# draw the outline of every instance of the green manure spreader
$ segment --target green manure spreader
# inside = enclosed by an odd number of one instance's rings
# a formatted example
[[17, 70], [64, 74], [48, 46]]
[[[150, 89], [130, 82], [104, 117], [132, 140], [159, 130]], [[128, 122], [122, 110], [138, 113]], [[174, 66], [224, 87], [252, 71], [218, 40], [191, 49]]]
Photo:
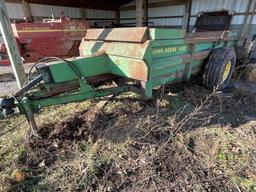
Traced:
[[[202, 74], [203, 84], [210, 89], [218, 88], [223, 90], [228, 84], [234, 71], [236, 59], [234, 48], [236, 44], [236, 33], [224, 30], [220, 31], [197, 32], [187, 33], [181, 29], [166, 29], [142, 27], [132, 28], [94, 29], [89, 29], [83, 39], [79, 49], [80, 53], [79, 57], [64, 60], [57, 58], [44, 58], [34, 65], [35, 71], [30, 73], [28, 79], [23, 88], [12, 97], [8, 97], [1, 100], [2, 113], [9, 114], [14, 112], [13, 108], [18, 108], [19, 112], [26, 115], [32, 127], [36, 127], [33, 114], [43, 107], [59, 104], [82, 101], [87, 99], [118, 94], [131, 91], [139, 94], [145, 99], [152, 98], [153, 89], [163, 85], [178, 82], [188, 81], [192, 75]], [[106, 82], [115, 82], [114, 86], [99, 86]]]

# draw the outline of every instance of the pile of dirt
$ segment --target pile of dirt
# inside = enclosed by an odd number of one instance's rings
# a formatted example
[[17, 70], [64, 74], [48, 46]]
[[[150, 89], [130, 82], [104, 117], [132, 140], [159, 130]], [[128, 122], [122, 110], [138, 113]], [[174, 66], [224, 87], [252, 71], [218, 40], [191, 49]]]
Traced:
[[134, 142], [129, 147], [129, 152], [122, 157], [122, 160], [118, 160], [110, 165], [104, 172], [102, 176], [94, 179], [86, 188], [86, 191], [166, 191], [223, 191], [234, 191], [235, 189], [225, 176], [214, 173], [214, 168], [208, 167], [202, 162], [184, 146], [180, 144], [171, 143], [159, 152], [157, 152], [159, 148], [156, 146], [147, 146], [143, 144]]
[[30, 167], [35, 167], [44, 161], [44, 165], [49, 166], [53, 165], [57, 158], [59, 150], [69, 151], [72, 150], [72, 144], [81, 140], [86, 140], [94, 138], [94, 140], [97, 139], [97, 135], [93, 133], [93, 129], [95, 124], [99, 124], [104, 117], [101, 115], [100, 106], [102, 106], [107, 102], [103, 101], [98, 104], [93, 108], [87, 111], [78, 113], [72, 114], [68, 116], [61, 121], [56, 124], [45, 124], [41, 127], [40, 127], [38, 132], [40, 137], [35, 137], [30, 139], [27, 144], [27, 151], [31, 154], [27, 162]]
[[[103, 164], [88, 184], [83, 190], [88, 191], [196, 191], [235, 191], [231, 182], [222, 174], [215, 173], [214, 167], [210, 167], [202, 162], [194, 153], [189, 150], [189, 143], [187, 146], [178, 142], [160, 143], [153, 144], [144, 140], [159, 141], [159, 135], [168, 137], [166, 134], [155, 132], [145, 139], [136, 138], [139, 141], [132, 141], [127, 147], [127, 152], [117, 159]], [[50, 167], [54, 165], [60, 151], [64, 150], [67, 152], [72, 150], [73, 140], [89, 139], [90, 136], [96, 141], [96, 136], [89, 126], [85, 126], [87, 123], [85, 114], [77, 114], [72, 117], [69, 117], [56, 125], [54, 129], [47, 134], [43, 139], [35, 139], [30, 142], [30, 159], [33, 163], [29, 166], [39, 166], [43, 161], [45, 166]]]

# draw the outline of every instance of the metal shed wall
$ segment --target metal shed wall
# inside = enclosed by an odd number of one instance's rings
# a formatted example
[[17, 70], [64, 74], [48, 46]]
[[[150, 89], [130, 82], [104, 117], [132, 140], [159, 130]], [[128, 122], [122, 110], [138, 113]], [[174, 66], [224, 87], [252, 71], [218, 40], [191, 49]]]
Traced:
[[19, 3], [5, 3], [6, 5], [7, 10], [8, 14], [9, 17], [15, 19], [21, 19], [25, 17], [25, 15], [21, 4]]
[[134, 10], [126, 10], [124, 11], [120, 11], [120, 22], [121, 24], [136, 23], [135, 14], [136, 16], [136, 11]]
[[[247, 11], [246, 9], [249, 2], [249, 0], [206, 0], [193, 0], [191, 12], [192, 15], [196, 15], [199, 12], [203, 10], [206, 11], [216, 10], [225, 9], [234, 11], [236, 13], [242, 13]], [[243, 24], [245, 16], [234, 16], [232, 22], [233, 25], [238, 25]], [[191, 24], [194, 24], [195, 20], [195, 18], [192, 18], [191, 20]]]
[[107, 18], [105, 19], [115, 18], [115, 13], [114, 11], [104, 10], [87, 9], [86, 9], [86, 17], [91, 18]]
[[[149, 17], [153, 17], [170, 16], [180, 16], [184, 14], [185, 7], [184, 5], [181, 5], [177, 6], [169, 6], [165, 7], [149, 8], [148, 13]], [[174, 25], [172, 26], [182, 25], [182, 18], [169, 18], [167, 19], [150, 19], [147, 21], [155, 23], [154, 24], [154, 25], [159, 26], [167, 26]]]
[[115, 13], [116, 15], [115, 11], [103, 10], [87, 9], [85, 11], [86, 13], [85, 14], [87, 19], [92, 26], [94, 23], [95, 22], [111, 22], [116, 20], [115, 17], [116, 17]]
[[63, 11], [65, 15], [71, 18], [81, 18], [81, 13], [79, 8], [68, 7], [58, 6], [47, 5], [37, 4], [29, 4], [31, 12], [31, 15], [34, 17], [51, 17], [52, 15], [55, 17], [59, 17], [61, 16], [61, 12]]
[[[246, 12], [247, 5], [249, 2], [249, 0], [193, 0], [192, 2], [191, 15], [194, 16], [199, 12], [204, 11], [210, 11], [224, 9], [230, 10], [236, 13], [242, 13]], [[149, 8], [148, 13], [149, 18], [151, 17], [170, 16], [183, 16], [184, 12], [185, 6], [180, 5], [178, 6], [172, 6], [152, 8]], [[149, 22], [153, 22], [155, 26], [174, 26], [182, 24], [182, 18], [172, 18], [164, 19], [148, 19]], [[130, 23], [136, 23], [135, 17], [136, 13], [135, 10], [123, 10], [120, 12], [121, 24]], [[233, 25], [239, 25], [243, 23], [246, 16], [240, 15], [238, 16], [234, 16], [232, 22]], [[132, 5], [135, 6], [135, 1], [134, 1], [121, 7], [128, 7]], [[191, 20], [190, 25], [194, 24], [196, 18], [192, 16]], [[160, 2], [164, 0], [152, 0], [148, 2], [150, 3], [155, 2]], [[256, 19], [255, 17], [252, 24], [256, 24]], [[134, 19], [125, 20], [125, 18], [132, 18]], [[251, 11], [253, 11], [253, 7], [251, 7]], [[255, 0], [252, 1], [255, 2]]]
[[[244, 13], [248, 4], [249, 0], [193, 0], [192, 6], [191, 15], [195, 15], [202, 10], [206, 11], [222, 9], [226, 9], [235, 11], [237, 13]], [[149, 17], [148, 21], [154, 23], [155, 26], [174, 26], [182, 24], [182, 18], [168, 18], [154, 19], [150, 17], [173, 16], [182, 16], [184, 12], [184, 6], [181, 5], [177, 6], [169, 6], [163, 7], [149, 8]], [[39, 19], [43, 17], [51, 17], [52, 13], [56, 18], [60, 16], [62, 10], [68, 16], [72, 18], [81, 18], [82, 14], [80, 8], [73, 8], [69, 7], [55, 6], [35, 4], [29, 4], [32, 16]], [[115, 16], [115, 11], [110, 11], [90, 9], [86, 9], [86, 18], [92, 23], [98, 21], [104, 21], [104, 19], [109, 21], [114, 20]], [[9, 16], [14, 19], [21, 19], [25, 17], [24, 12], [20, 3], [6, 3]], [[135, 18], [136, 14], [135, 10], [124, 10], [120, 12], [121, 23], [123, 24], [130, 23], [135, 24], [136, 22]], [[239, 25], [243, 23], [245, 16], [241, 15], [239, 16], [234, 16], [232, 23], [234, 25]], [[149, 0], [149, 3], [160, 2], [167, 1], [165, 0]], [[121, 7], [133, 6], [135, 5], [135, 1], [134, 1]], [[190, 25], [193, 25], [195, 21], [195, 17], [192, 17]], [[256, 19], [254, 16], [253, 24], [256, 24]], [[255, 2], [255, 0], [252, 1]]]
[[[61, 12], [64, 11], [65, 15], [71, 18], [77, 18], [77, 19], [82, 17], [82, 12], [81, 14], [82, 9], [78, 8], [60, 6], [46, 5], [38, 4], [34, 4], [30, 3], [29, 5], [31, 13], [32, 16], [37, 20], [41, 20], [41, 18], [50, 17], [54, 14], [54, 17], [59, 17], [61, 16]], [[109, 18], [115, 18], [115, 11], [98, 10], [94, 9], [87, 9], [85, 10], [86, 14], [85, 13], [86, 17], [90, 19], [91, 22], [104, 19]], [[23, 19], [25, 16], [21, 3], [8, 3], [7, 1], [6, 5], [9, 17], [12, 19]]]
[[[163, 7], [149, 8], [148, 12], [148, 16], [151, 17], [170, 16], [174, 16], [183, 15], [184, 9], [185, 6], [167, 6]], [[181, 25], [182, 21], [181, 17], [176, 19], [149, 19], [148, 21], [149, 23], [152, 22], [157, 26], [162, 26], [177, 25]], [[136, 12], [135, 10], [121, 10], [120, 15], [121, 22], [122, 24], [131, 23], [136, 23], [136, 18], [135, 20]], [[136, 5], [136, 1], [133, 1], [121, 7], [122, 8], [123, 8]], [[166, 0], [149, 0], [149, 4], [151, 3], [162, 2], [166, 2]], [[128, 17], [128, 21], [127, 19]]]
[[[185, 6], [179, 5], [181, 6], [169, 6], [165, 7], [149, 8], [148, 12], [148, 16], [151, 17], [170, 16], [178, 16], [183, 15], [184, 9]], [[150, 23], [154, 23], [155, 26], [164, 26], [177, 25], [181, 25], [182, 23], [182, 18], [177, 18], [173, 19], [167, 18], [169, 19], [149, 19], [148, 22]], [[136, 23], [135, 17], [136, 13], [136, 11], [134, 10], [126, 10], [120, 12], [121, 23], [123, 24], [132, 23]], [[125, 18], [132, 18], [134, 19], [125, 20]]]

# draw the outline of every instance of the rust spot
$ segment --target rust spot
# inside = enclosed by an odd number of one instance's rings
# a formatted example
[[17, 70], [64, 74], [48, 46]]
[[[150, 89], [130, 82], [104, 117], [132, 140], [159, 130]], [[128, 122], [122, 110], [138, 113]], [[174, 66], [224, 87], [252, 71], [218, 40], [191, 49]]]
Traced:
[[132, 27], [130, 28], [123, 28], [103, 29], [91, 29], [87, 30], [87, 33], [85, 37], [86, 40], [95, 40], [110, 41], [129, 42], [137, 42], [141, 43], [146, 41], [148, 38], [148, 28], [146, 27], [135, 27], [137, 28]]
[[214, 32], [199, 32], [188, 34], [187, 35], [185, 39], [186, 43], [190, 43], [205, 42], [219, 41], [220, 40], [226, 41], [232, 38], [228, 37], [228, 31], [216, 31]]
[[130, 74], [131, 78], [138, 80], [147, 81], [148, 77], [148, 69], [145, 63], [143, 62], [145, 61], [136, 61], [131, 64], [129, 64], [130, 70], [131, 68]]

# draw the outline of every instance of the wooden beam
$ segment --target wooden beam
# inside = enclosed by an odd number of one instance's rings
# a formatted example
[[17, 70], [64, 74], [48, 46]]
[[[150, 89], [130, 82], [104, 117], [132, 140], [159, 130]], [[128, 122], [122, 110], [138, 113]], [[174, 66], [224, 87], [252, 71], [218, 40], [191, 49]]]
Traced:
[[234, 13], [234, 16], [239, 16], [246, 15], [244, 16], [249, 15], [255, 15], [256, 13], [254, 9], [252, 12], [246, 12]]
[[[252, 24], [254, 18], [254, 14], [253, 14], [250, 19], [248, 28], [246, 34], [249, 34], [251, 32]], [[253, 11], [255, 11], [256, 9], [256, 0], [254, 4]]]
[[32, 22], [32, 17], [30, 8], [28, 3], [27, 0], [22, 0], [22, 7], [26, 18], [29, 18]]
[[[244, 19], [243, 25], [240, 31], [240, 38], [239, 36], [240, 39], [244, 38], [244, 36], [248, 27], [247, 22], [249, 15], [250, 9], [252, 5], [252, 0], [250, 0], [246, 3], [248, 3], [247, 6], [246, 10], [247, 12]], [[254, 9], [253, 11], [255, 11]]]
[[22, 0], [4, 0], [4, 2], [9, 3], [22, 3]]
[[11, 26], [10, 21], [7, 15], [7, 10], [5, 4], [3, 0], [0, 0], [0, 31], [2, 35], [7, 51], [11, 65], [13, 69], [16, 80], [19, 88], [22, 88], [24, 83], [26, 80], [26, 75], [23, 67], [23, 63], [18, 49], [17, 46], [16, 42]]
[[183, 18], [183, 27], [182, 27], [185, 32], [188, 32], [189, 28], [190, 19], [191, 15], [191, 11], [192, 1], [190, 0], [188, 0], [185, 6], [185, 12]]
[[119, 24], [120, 24], [120, 7], [118, 7], [115, 12], [116, 19], [116, 23]]
[[147, 27], [148, 25], [148, 8], [149, 0], [144, 0], [143, 5], [143, 21], [146, 25]]
[[136, 0], [136, 25], [137, 27], [141, 27], [143, 23], [143, 1], [145, 0]]
[[[134, 0], [73, 0], [75, 1], [67, 0], [27, 0], [29, 4], [30, 3], [41, 4], [49, 5], [64, 6], [68, 5], [71, 7], [79, 7], [77, 8], [83, 7], [93, 9], [100, 9], [104, 10], [109, 9], [114, 10], [122, 5], [126, 4]], [[21, 0], [4, 0], [5, 2], [16, 3], [20, 3], [23, 1]]]
[[[63, 1], [49, 0], [27, 0], [28, 3], [40, 4], [49, 5], [62, 6], [71, 7], [82, 8], [80, 7], [92, 9], [107, 10], [117, 10], [115, 9], [119, 6], [117, 2], [117, 4], [110, 3], [106, 1], [103, 1], [102, 3], [99, 1], [91, 1], [93, 0], [87, 1], [83, 0], [79, 1], [61, 0]], [[21, 0], [4, 0], [7, 2], [14, 2], [12, 1], [19, 2], [17, 1], [21, 2]]]

